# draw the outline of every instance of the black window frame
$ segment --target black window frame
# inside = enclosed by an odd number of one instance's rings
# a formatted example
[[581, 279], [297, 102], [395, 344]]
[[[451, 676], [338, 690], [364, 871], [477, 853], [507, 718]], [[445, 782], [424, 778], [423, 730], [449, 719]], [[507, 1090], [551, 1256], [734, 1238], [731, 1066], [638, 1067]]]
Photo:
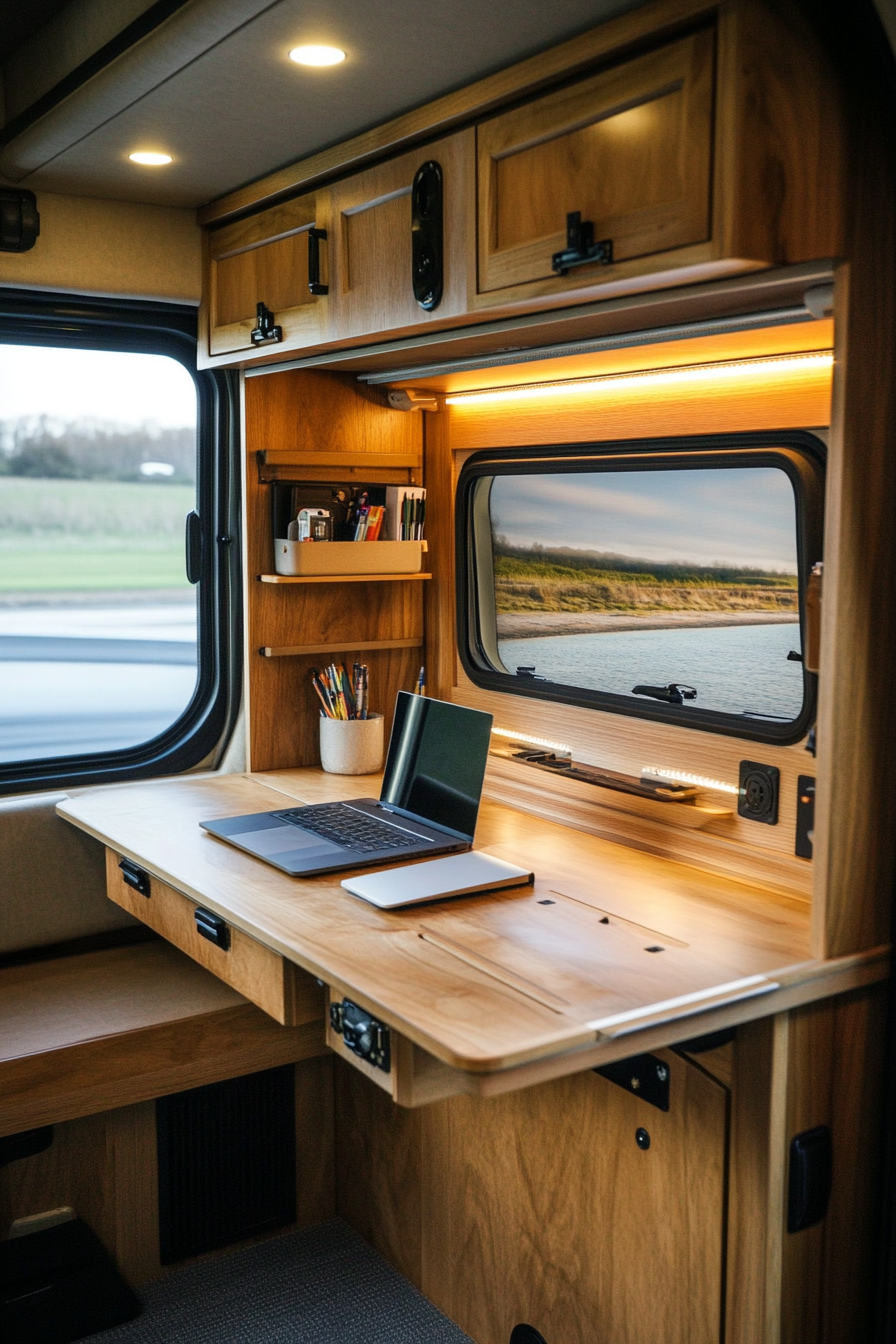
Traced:
[[197, 393], [197, 469], [195, 509], [199, 516], [200, 552], [196, 689], [186, 709], [165, 731], [149, 741], [123, 750], [0, 763], [0, 795], [125, 781], [181, 773], [223, 753], [239, 713], [242, 687], [242, 626], [240, 532], [239, 381], [233, 370], [197, 370], [197, 310], [193, 305], [156, 301], [82, 297], [0, 287], [2, 343], [166, 355], [180, 362], [195, 382]]
[[784, 470], [794, 486], [797, 537], [799, 616], [802, 647], [806, 647], [805, 587], [810, 568], [823, 559], [825, 443], [809, 430], [747, 432], [489, 449], [471, 454], [460, 471], [456, 492], [456, 561], [457, 643], [461, 664], [471, 681], [482, 689], [618, 714], [770, 744], [789, 745], [802, 741], [815, 721], [818, 677], [803, 666], [803, 705], [798, 717], [785, 723], [702, 709], [691, 703], [681, 706], [520, 677], [494, 669], [482, 636], [479, 568], [484, 569], [489, 561], [477, 557], [487, 540], [475, 531], [474, 494], [477, 482], [487, 477], [554, 472], [573, 474], [596, 470], [623, 471], [661, 465], [664, 469], [751, 466], [773, 466]]

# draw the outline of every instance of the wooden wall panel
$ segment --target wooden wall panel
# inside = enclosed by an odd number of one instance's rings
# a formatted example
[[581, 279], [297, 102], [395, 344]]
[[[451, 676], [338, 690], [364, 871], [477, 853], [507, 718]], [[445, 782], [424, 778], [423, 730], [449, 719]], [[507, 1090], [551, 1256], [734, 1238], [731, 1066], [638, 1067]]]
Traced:
[[[369, 1238], [479, 1344], [505, 1344], [515, 1323], [528, 1320], [554, 1344], [591, 1344], [598, 1337], [629, 1344], [662, 1339], [665, 1344], [698, 1344], [719, 1339], [722, 1276], [727, 1090], [675, 1054], [660, 1053], [671, 1074], [672, 1106], [666, 1114], [590, 1072], [490, 1101], [455, 1098], [409, 1113], [392, 1106], [385, 1095], [355, 1072], [341, 1066], [336, 1115], [340, 1136], [338, 1211]], [[639, 1125], [650, 1133], [651, 1147], [643, 1152], [634, 1141]]]

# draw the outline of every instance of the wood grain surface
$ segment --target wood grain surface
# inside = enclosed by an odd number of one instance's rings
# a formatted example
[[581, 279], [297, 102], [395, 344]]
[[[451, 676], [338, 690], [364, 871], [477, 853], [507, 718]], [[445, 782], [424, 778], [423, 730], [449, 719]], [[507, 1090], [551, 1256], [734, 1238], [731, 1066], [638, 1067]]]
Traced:
[[[706, 996], [706, 1008], [740, 998], [742, 981], [758, 986], [811, 982], [813, 997], [824, 996], [824, 970], [808, 958], [808, 913], [803, 904], [610, 843], [486, 802], [481, 812], [476, 844], [497, 856], [530, 866], [539, 877], [534, 891], [457, 900], [407, 912], [383, 913], [346, 894], [335, 876], [294, 880], [199, 830], [199, 820], [277, 809], [284, 795], [310, 801], [378, 793], [378, 782], [305, 771], [274, 774], [264, 783], [244, 777], [156, 782], [85, 793], [60, 805], [60, 813], [161, 878], [370, 1010], [429, 1053], [458, 1069], [488, 1072], [596, 1044], [603, 1035], [650, 1025], [660, 1006], [681, 996]], [[548, 1004], [507, 980], [524, 981], [560, 1001]], [[447, 940], [474, 954], [477, 965], [438, 944]], [[774, 993], [767, 995], [756, 1013], [774, 1011]], [[650, 943], [628, 925], [657, 931]], [[494, 963], [500, 975], [482, 969], [482, 958]], [[661, 954], [644, 950], [655, 944], [665, 946]], [[681, 1016], [670, 1008], [663, 1020]]]
[[159, 933], [163, 938], [257, 1006], [282, 1025], [297, 1026], [321, 1022], [324, 1011], [323, 993], [313, 978], [285, 959], [238, 929], [229, 930], [230, 946], [225, 950], [198, 934], [195, 918], [196, 905], [164, 882], [152, 880], [148, 899], [124, 882], [119, 865], [119, 856], [114, 850], [106, 850], [107, 895], [110, 899]]
[[86, 1115], [163, 1094], [319, 1054], [324, 1052], [322, 1015], [300, 1027], [286, 1029], [168, 944], [161, 941], [7, 969], [0, 974], [0, 1133], [5, 1134]]
[[[727, 1091], [701, 1071], [669, 1052], [659, 1056], [670, 1071], [670, 1110], [666, 1114], [590, 1072], [494, 1101], [454, 1098], [408, 1114], [389, 1106], [386, 1096], [345, 1066], [337, 1066], [337, 1125], [343, 1138], [337, 1153], [337, 1209], [479, 1344], [505, 1344], [514, 1325], [527, 1320], [555, 1344], [591, 1344], [597, 1338], [635, 1344], [661, 1339], [671, 1344], [718, 1340], [722, 1297]], [[635, 1129], [645, 1127], [652, 1141], [645, 1152], [635, 1144]]]

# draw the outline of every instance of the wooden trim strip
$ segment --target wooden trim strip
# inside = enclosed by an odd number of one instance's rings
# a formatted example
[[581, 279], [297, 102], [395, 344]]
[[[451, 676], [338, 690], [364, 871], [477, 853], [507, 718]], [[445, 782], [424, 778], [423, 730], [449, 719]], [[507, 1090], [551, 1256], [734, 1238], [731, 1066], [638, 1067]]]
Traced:
[[423, 637], [387, 640], [351, 641], [348, 637], [341, 642], [278, 647], [264, 647], [259, 650], [260, 655], [267, 658], [277, 657], [300, 656], [351, 651], [367, 651], [423, 647]]
[[419, 469], [422, 464], [422, 455], [418, 453], [354, 453], [350, 455], [345, 452], [306, 452], [295, 449], [262, 449], [257, 452], [259, 466], [287, 466], [308, 467], [312, 466], [349, 468], [370, 467]]
[[410, 573], [341, 575], [330, 575], [288, 576], [273, 574], [258, 574], [259, 582], [277, 584], [297, 584], [317, 583], [411, 581], [430, 580], [431, 574], [427, 572]]
[[761, 975], [756, 975], [723, 985], [682, 995], [654, 1004], [590, 1021], [585, 1025], [601, 1035], [618, 1036], [650, 1026], [685, 1017], [771, 992], [780, 988], [780, 984]]

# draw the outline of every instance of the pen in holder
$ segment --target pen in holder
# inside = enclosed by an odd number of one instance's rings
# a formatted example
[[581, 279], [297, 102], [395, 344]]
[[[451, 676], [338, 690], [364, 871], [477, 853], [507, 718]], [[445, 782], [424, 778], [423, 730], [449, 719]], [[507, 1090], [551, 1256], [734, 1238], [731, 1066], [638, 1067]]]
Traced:
[[383, 763], [384, 715], [367, 712], [369, 683], [367, 664], [354, 663], [350, 678], [343, 667], [333, 664], [326, 670], [312, 669], [312, 683], [322, 707], [320, 722], [320, 747], [322, 768], [329, 773], [348, 774], [368, 774], [378, 772]]

